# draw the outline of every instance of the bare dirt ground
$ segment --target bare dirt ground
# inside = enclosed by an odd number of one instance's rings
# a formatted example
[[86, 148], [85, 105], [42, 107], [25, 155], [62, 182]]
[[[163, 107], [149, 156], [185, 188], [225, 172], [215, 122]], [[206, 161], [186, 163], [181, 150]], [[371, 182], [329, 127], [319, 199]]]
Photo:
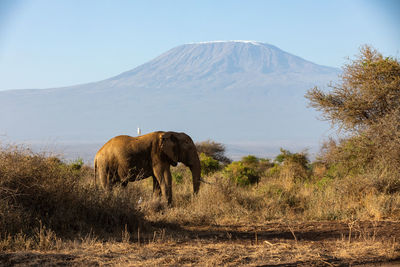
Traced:
[[92, 238], [82, 238], [81, 242], [74, 241], [57, 249], [41, 251], [0, 252], [0, 266], [400, 266], [400, 222], [380, 221], [381, 222], [357, 221], [355, 222], [311, 222], [295, 223], [278, 222], [255, 225], [188, 225], [184, 226], [170, 225], [156, 225], [153, 233], [141, 234], [139, 230], [136, 234], [124, 235], [123, 240], [101, 242]]

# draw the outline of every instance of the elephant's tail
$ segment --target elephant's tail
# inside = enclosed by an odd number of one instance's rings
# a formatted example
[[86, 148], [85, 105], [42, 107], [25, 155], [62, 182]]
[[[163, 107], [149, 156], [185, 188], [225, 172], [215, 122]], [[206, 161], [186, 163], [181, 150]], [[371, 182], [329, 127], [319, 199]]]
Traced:
[[97, 167], [97, 158], [95, 158], [94, 163], [94, 184], [96, 187], [96, 181]]

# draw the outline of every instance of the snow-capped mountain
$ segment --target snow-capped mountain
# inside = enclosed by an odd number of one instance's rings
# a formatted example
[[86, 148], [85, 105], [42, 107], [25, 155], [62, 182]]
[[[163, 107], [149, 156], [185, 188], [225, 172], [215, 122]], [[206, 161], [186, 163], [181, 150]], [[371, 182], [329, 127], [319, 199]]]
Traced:
[[293, 78], [307, 82], [314, 82], [310, 74], [323, 76], [331, 74], [332, 68], [320, 66], [285, 52], [274, 46], [262, 43], [245, 41], [232, 41], [230, 42], [212, 42], [188, 44], [174, 48], [162, 55], [143, 65], [114, 77], [115, 85], [155, 88], [173, 88], [185, 86], [192, 88], [200, 88], [204, 86], [209, 89], [224, 90], [246, 86], [257, 87], [268, 87], [273, 79], [282, 78], [289, 79]]
[[217, 41], [211, 42], [187, 44], [176, 47], [146, 63], [112, 78], [97, 82], [70, 87], [35, 90], [13, 90], [0, 92], [0, 132], [7, 140], [38, 142], [103, 142], [115, 135], [122, 134], [136, 135], [136, 127], [141, 127], [145, 133], [155, 130], [185, 131], [198, 141], [210, 139], [229, 144], [248, 144], [260, 150], [261, 145], [277, 148], [295, 144], [302, 148], [318, 143], [329, 126], [326, 122], [317, 121], [315, 111], [308, 109], [304, 96], [306, 91], [316, 85], [325, 85], [330, 81], [337, 79], [339, 69], [318, 65], [286, 52], [272, 45], [250, 41]]

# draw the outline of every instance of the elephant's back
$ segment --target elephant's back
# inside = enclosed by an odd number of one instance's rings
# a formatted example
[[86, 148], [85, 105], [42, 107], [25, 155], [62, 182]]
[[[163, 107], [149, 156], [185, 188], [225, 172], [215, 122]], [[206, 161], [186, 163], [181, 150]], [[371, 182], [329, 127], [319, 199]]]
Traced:
[[96, 157], [100, 156], [103, 154], [110, 154], [117, 152], [127, 146], [128, 144], [134, 137], [133, 137], [126, 135], [121, 135], [112, 138], [103, 145], [99, 150], [96, 155]]
[[142, 152], [148, 151], [151, 146], [151, 144], [155, 137], [160, 133], [155, 132], [149, 134], [137, 137], [134, 137], [126, 135], [120, 135], [112, 138], [102, 146], [98, 152], [97, 151], [96, 157], [106, 154], [106, 155], [119, 154], [133, 153]]
[[113, 146], [124, 145], [133, 141], [138, 138], [126, 135], [120, 135], [115, 137], [114, 137], [109, 140], [105, 145], [109, 144], [109, 145]]

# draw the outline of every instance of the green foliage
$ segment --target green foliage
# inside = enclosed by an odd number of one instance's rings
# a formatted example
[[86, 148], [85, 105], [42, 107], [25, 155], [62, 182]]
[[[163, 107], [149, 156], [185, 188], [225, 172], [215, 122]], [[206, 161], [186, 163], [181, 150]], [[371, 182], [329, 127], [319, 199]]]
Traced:
[[331, 177], [332, 176], [326, 176], [316, 182], [315, 185], [316, 185], [318, 189], [322, 190], [326, 188], [333, 180]]
[[172, 172], [172, 177], [174, 181], [178, 184], [181, 184], [182, 183], [184, 179], [184, 175], [180, 172]]
[[266, 176], [270, 177], [274, 177], [279, 176], [280, 171], [280, 167], [281, 168], [279, 164], [274, 164], [271, 168], [270, 167], [266, 173]]
[[70, 167], [74, 170], [82, 170], [80, 169], [84, 166], [84, 162], [82, 158], [79, 158], [77, 159], [70, 164]]
[[252, 166], [254, 167], [258, 165], [256, 164], [258, 164], [260, 160], [256, 157], [253, 155], [249, 155], [244, 157], [243, 157], [241, 161], [244, 164], [248, 166]]
[[[275, 162], [279, 163], [283, 163], [285, 159], [285, 155], [286, 153], [281, 153], [277, 155], [275, 159]], [[282, 148], [281, 147], [281, 152], [282, 152]]]
[[281, 152], [275, 159], [275, 164], [267, 171], [266, 175], [270, 177], [279, 177], [283, 179], [287, 178], [295, 180], [304, 181], [309, 179], [311, 175], [311, 165], [308, 159], [307, 154], [303, 152], [299, 153], [291, 153], [290, 151], [280, 148]]
[[370, 150], [369, 146], [362, 136], [355, 136], [350, 138], [341, 140], [338, 142], [331, 140], [323, 145], [322, 150], [322, 155], [321, 157], [324, 163], [328, 166], [326, 176], [333, 178], [356, 177], [365, 173], [368, 169], [372, 168], [373, 162], [373, 155]]
[[208, 156], [204, 153], [200, 153], [199, 160], [200, 158], [201, 170], [201, 175], [204, 176], [208, 175], [217, 171], [220, 170], [220, 165], [219, 161], [209, 156]]
[[226, 149], [224, 145], [220, 143], [217, 143], [213, 141], [209, 140], [197, 143], [196, 144], [196, 148], [199, 154], [203, 153], [207, 156], [212, 158], [218, 161], [223, 164], [228, 164], [232, 162], [232, 160], [228, 158], [225, 154]]
[[280, 163], [289, 162], [296, 163], [303, 167], [303, 168], [307, 169], [311, 166], [309, 166], [309, 161], [307, 156], [306, 153], [300, 152], [302, 153], [292, 153], [289, 151], [282, 148], [280, 150], [281, 152], [275, 159], [276, 162]]
[[192, 183], [192, 174], [189, 168], [183, 164], [179, 164], [175, 167], [171, 167], [171, 173], [173, 181], [177, 184], [185, 184], [183, 183], [188, 182]]
[[224, 169], [224, 174], [232, 180], [237, 184], [243, 186], [258, 183], [260, 179], [267, 170], [275, 165], [267, 159], [259, 158], [253, 155], [249, 155], [244, 157], [239, 161], [234, 162], [228, 165]]
[[256, 156], [248, 155], [250, 156], [243, 157], [241, 161], [233, 162], [225, 167], [224, 171], [225, 175], [235, 182], [237, 185], [244, 186], [254, 184], [259, 182], [261, 175], [261, 171], [259, 165], [260, 160]]

